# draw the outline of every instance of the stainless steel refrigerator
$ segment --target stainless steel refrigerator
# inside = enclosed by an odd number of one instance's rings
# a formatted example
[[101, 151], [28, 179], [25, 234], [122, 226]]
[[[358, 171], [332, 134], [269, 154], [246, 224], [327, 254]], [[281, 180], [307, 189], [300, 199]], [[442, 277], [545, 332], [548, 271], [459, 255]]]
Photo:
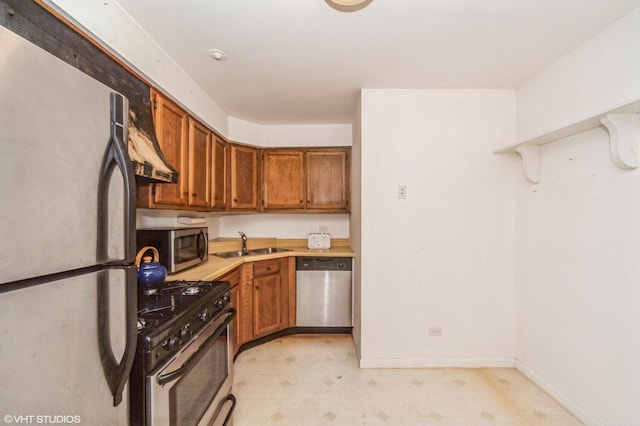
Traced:
[[10, 31], [0, 26], [0, 417], [7, 423], [77, 423], [89, 425], [124, 425], [128, 423], [128, 398], [127, 381], [135, 353], [136, 333], [135, 188], [132, 167], [126, 151], [128, 106], [126, 98]]

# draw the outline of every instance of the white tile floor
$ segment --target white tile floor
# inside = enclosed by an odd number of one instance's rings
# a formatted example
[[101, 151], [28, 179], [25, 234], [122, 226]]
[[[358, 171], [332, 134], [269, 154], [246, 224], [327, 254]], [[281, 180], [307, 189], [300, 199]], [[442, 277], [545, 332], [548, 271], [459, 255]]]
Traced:
[[552, 398], [514, 369], [359, 369], [352, 337], [345, 335], [306, 335], [285, 337], [248, 350], [239, 355], [235, 363], [233, 391], [238, 400], [233, 426], [286, 425], [445, 425], [578, 425], [582, 424]]

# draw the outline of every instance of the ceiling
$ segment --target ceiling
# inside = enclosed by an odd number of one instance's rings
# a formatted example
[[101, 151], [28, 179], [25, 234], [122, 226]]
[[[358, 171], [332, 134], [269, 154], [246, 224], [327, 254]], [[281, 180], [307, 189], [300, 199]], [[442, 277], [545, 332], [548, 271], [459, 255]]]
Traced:
[[[260, 124], [310, 124], [351, 122], [360, 89], [423, 88], [515, 88], [528, 78], [639, 5], [640, 0], [376, 0], [364, 9], [350, 14], [334, 10], [321, 0], [117, 0], [121, 5], [229, 115]], [[226, 61], [216, 62], [206, 53], [213, 48], [222, 49], [229, 55]]]

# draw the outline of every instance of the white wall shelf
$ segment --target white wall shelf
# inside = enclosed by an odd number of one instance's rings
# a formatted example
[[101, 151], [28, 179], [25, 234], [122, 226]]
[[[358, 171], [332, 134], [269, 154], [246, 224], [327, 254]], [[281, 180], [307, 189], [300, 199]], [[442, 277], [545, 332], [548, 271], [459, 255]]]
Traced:
[[523, 176], [532, 183], [538, 183], [540, 179], [540, 146], [554, 141], [602, 126], [606, 128], [610, 136], [610, 152], [612, 162], [618, 167], [624, 169], [634, 169], [638, 167], [638, 148], [640, 144], [640, 128], [638, 119], [640, 115], [640, 99], [636, 99], [621, 106], [613, 108], [607, 110], [532, 137], [495, 149], [493, 154], [508, 154], [519, 153], [523, 163]]

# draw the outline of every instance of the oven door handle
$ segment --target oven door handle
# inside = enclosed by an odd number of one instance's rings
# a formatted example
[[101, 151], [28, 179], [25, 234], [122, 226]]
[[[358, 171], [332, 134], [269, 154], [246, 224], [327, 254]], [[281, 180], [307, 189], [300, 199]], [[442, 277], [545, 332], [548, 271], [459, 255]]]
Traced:
[[232, 405], [224, 420], [223, 425], [223, 426], [227, 426], [230, 424], [232, 417], [234, 410], [235, 412], [236, 403], [236, 399], [234, 395], [230, 394], [222, 401], [222, 405], [226, 403], [227, 401], [231, 401]]
[[205, 355], [207, 351], [214, 343], [224, 330], [236, 316], [236, 311], [234, 308], [230, 308], [224, 321], [215, 331], [189, 359], [183, 366], [176, 370], [166, 374], [158, 376], [157, 381], [158, 385], [164, 385], [179, 378], [181, 376], [185, 374], [192, 369], [201, 358]]

